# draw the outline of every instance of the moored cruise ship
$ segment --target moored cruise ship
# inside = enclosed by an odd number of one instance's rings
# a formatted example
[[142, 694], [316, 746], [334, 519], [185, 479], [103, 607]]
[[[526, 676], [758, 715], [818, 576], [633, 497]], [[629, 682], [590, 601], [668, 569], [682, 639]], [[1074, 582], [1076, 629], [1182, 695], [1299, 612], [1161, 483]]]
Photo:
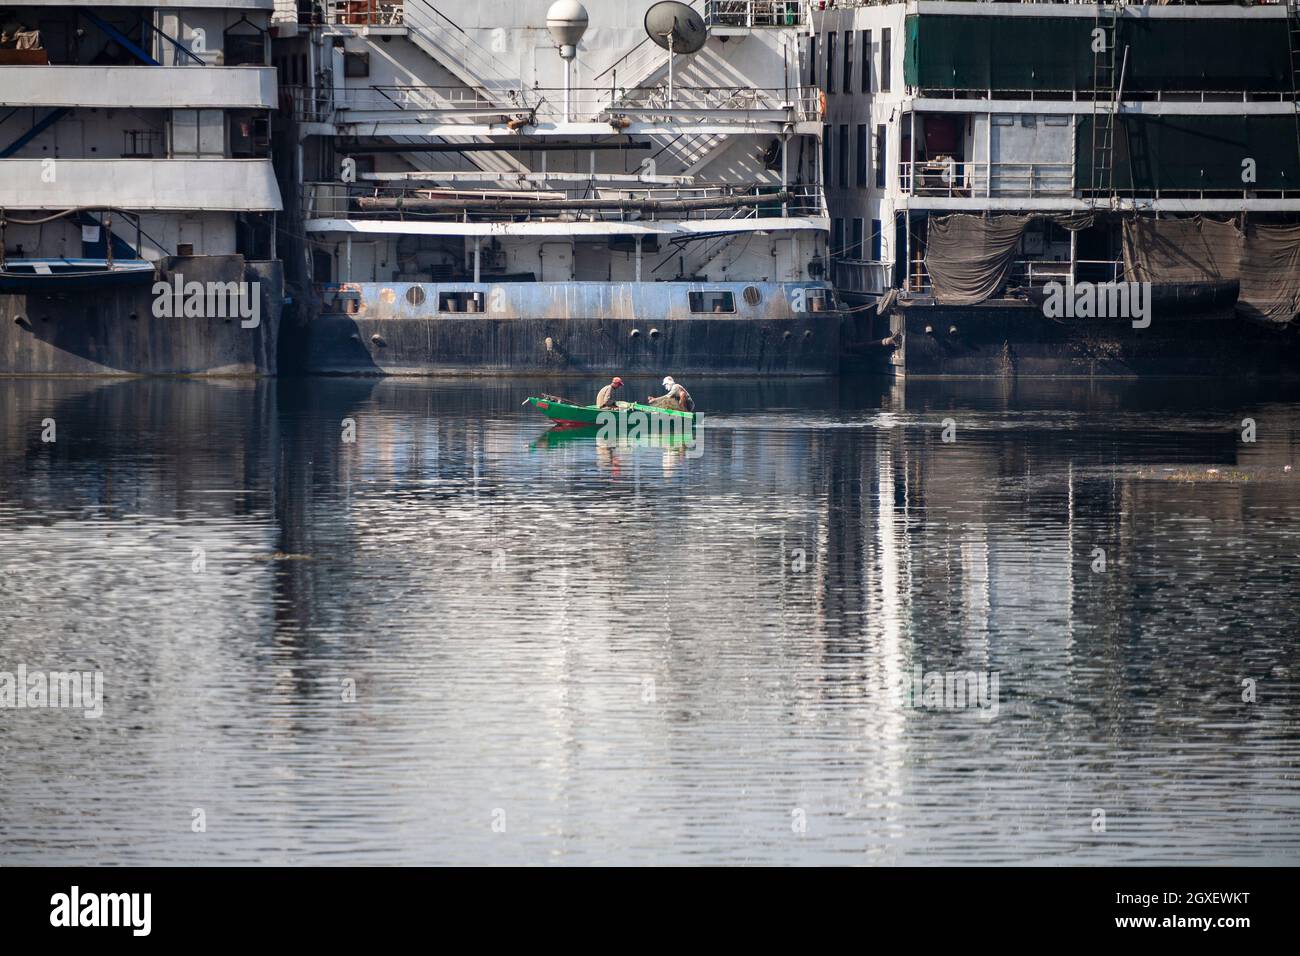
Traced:
[[642, 371], [831, 374], [838, 364], [840, 318], [825, 267], [829, 224], [821, 183], [822, 99], [801, 62], [811, 5], [782, 0], [696, 0], [694, 4], [495, 0], [456, 6], [438, 0], [303, 2], [293, 23], [276, 23], [275, 59], [293, 112], [282, 137], [295, 150], [286, 187], [301, 197], [290, 231], [304, 236], [302, 248], [285, 253], [287, 275], [303, 306], [293, 327], [294, 352], [306, 371], [352, 373]]
[[828, 101], [824, 143], [831, 240], [831, 271], [840, 294], [860, 307], [848, 335], [850, 349], [908, 374], [1296, 374], [1300, 369], [1295, 317], [1300, 308], [1300, 117], [1297, 113], [1300, 26], [1295, 3], [1146, 5], [1061, 3], [850, 2], [818, 3], [805, 55], [805, 83], [824, 87]]
[[270, 114], [277, 106], [276, 77], [270, 63], [269, 21], [274, 0], [204, 0], [74, 3], [67, 0], [27, 0], [0, 6], [0, 373], [102, 374], [133, 373], [259, 374], [274, 373], [283, 277], [276, 256], [276, 215], [283, 207], [270, 156]]

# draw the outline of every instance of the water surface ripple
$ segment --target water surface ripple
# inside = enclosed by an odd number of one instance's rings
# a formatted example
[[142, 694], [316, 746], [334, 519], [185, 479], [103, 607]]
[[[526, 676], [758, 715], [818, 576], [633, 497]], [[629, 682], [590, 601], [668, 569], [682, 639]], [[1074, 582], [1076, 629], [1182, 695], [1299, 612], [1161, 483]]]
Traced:
[[[521, 399], [541, 391], [593, 395], [599, 381], [284, 380], [272, 382], [26, 380], [0, 381], [0, 670], [103, 670], [104, 717], [50, 709], [0, 709], [0, 864], [479, 863], [1297, 863], [1300, 859], [1296, 630], [1300, 574], [1300, 472], [1300, 396], [1279, 387], [1116, 383], [689, 382], [707, 416], [699, 447], [557, 435]], [[904, 706], [895, 688], [917, 669], [998, 675], [998, 713]], [[1241, 441], [1242, 419], [1256, 420], [1257, 442]], [[56, 442], [41, 441], [44, 419], [57, 423]]]

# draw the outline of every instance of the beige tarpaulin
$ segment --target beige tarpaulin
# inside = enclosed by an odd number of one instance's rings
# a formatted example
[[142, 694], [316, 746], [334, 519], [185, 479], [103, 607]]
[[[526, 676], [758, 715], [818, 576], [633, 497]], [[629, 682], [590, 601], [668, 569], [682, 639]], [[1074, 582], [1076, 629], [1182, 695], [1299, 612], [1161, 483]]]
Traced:
[[1300, 308], [1300, 226], [1249, 225], [1245, 234], [1232, 223], [1196, 217], [1178, 220], [1136, 219], [1123, 222], [1123, 255], [1128, 280], [1158, 283], [1240, 281], [1237, 310], [1248, 318], [1279, 323], [1290, 322]]
[[946, 305], [965, 305], [978, 303], [992, 296], [1005, 281], [1023, 232], [1031, 217], [1008, 215], [985, 218], [973, 215], [952, 214], [947, 216], [930, 218], [925, 261], [937, 302]]
[[1176, 220], [1130, 219], [1124, 221], [1122, 237], [1124, 265], [1128, 281], [1162, 283], [1203, 282], [1238, 279], [1245, 239], [1232, 223], [1222, 223], [1200, 217]]
[[1248, 318], [1279, 323], [1290, 322], [1300, 311], [1300, 225], [1260, 225], [1248, 224], [1245, 241], [1245, 254], [1241, 267], [1238, 311]]

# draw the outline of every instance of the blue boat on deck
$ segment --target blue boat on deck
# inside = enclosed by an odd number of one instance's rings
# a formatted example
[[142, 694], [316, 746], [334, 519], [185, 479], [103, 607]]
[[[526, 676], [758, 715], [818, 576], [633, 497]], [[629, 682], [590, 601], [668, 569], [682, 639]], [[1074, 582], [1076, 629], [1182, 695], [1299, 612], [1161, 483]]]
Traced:
[[0, 293], [10, 292], [19, 293], [31, 292], [46, 293], [77, 289], [152, 283], [156, 277], [155, 263], [142, 259], [117, 260], [74, 258], [44, 258], [40, 259], [9, 259], [0, 263]]

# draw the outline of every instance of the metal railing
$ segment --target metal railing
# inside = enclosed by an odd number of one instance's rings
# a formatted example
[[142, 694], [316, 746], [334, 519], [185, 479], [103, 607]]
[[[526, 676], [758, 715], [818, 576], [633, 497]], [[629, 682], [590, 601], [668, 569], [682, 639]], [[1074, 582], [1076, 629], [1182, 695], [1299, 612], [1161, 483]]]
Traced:
[[[1014, 261], [1008, 271], [1006, 285], [1022, 288], [1040, 287], [1050, 282], [1058, 282], [1065, 286], [1073, 281], [1110, 282], [1120, 282], [1125, 274], [1123, 260], [1097, 260], [1081, 259], [1074, 261], [1073, 269], [1069, 260], [1041, 260], [1023, 259]], [[907, 292], [918, 295], [929, 295], [932, 291], [932, 283], [923, 258], [915, 258], [910, 262]], [[1004, 293], [1001, 289], [995, 297], [999, 297]]]
[[[503, 96], [493, 96], [482, 90], [467, 87], [403, 86], [346, 87], [314, 94], [302, 87], [282, 87], [292, 100], [296, 118], [322, 122], [330, 111], [338, 109], [338, 122], [384, 121], [397, 122], [479, 123], [499, 121], [503, 115], [518, 116], [526, 113], [531, 122], [559, 122], [564, 118], [564, 90], [540, 88], [506, 92]], [[644, 121], [670, 115], [676, 123], [706, 122], [710, 125], [733, 123], [741, 125], [754, 121], [758, 113], [779, 114], [782, 122], [816, 118], [819, 108], [818, 91], [809, 88], [759, 89], [744, 87], [675, 87], [672, 107], [662, 86], [617, 91], [587, 87], [570, 90], [570, 116], [578, 121], [633, 115]], [[611, 101], [619, 98], [619, 107], [611, 107]]]
[[1073, 266], [1069, 260], [1018, 260], [1013, 262], [1008, 272], [1008, 283], [1023, 286], [1040, 286], [1052, 282], [1067, 284], [1073, 281], [1119, 282], [1124, 274], [1123, 260], [1076, 260]]
[[298, 7], [298, 24], [303, 25], [393, 26], [404, 24], [404, 3], [400, 0], [318, 0], [311, 2], [300, 0]]
[[[702, 14], [708, 25], [749, 27], [791, 27], [808, 23], [810, 6], [809, 0], [704, 0]], [[403, 24], [406, 0], [316, 0], [316, 2], [299, 2], [298, 22], [303, 25], [337, 25], [378, 26]], [[690, 5], [699, 7], [699, 0]]]
[[711, 114], [741, 111], [792, 112], [795, 120], [817, 119], [820, 115], [819, 91], [814, 88], [794, 87], [787, 89], [766, 89], [746, 87], [674, 86], [672, 104], [668, 102], [667, 84], [612, 91], [594, 91], [604, 99], [601, 108], [610, 112], [625, 112], [633, 110], [663, 111], [672, 113], [705, 111]]
[[[677, 123], [706, 122], [711, 125], [732, 122], [745, 123], [755, 120], [754, 113], [779, 113], [781, 121], [802, 121], [819, 117], [818, 90], [796, 87], [787, 89], [726, 86], [674, 85], [670, 103], [666, 83], [636, 87], [586, 87], [570, 90], [570, 115], [575, 119], [595, 119], [642, 114], [638, 118], [666, 117]], [[564, 90], [534, 89], [528, 91], [538, 97], [537, 115], [545, 119], [557, 119], [563, 116]]]
[[706, 0], [704, 7], [704, 21], [710, 25], [753, 27], [783, 27], [796, 26], [807, 22], [807, 11], [810, 5], [806, 0]]
[[929, 295], [933, 289], [928, 269], [923, 258], [914, 258], [909, 261], [906, 292], [918, 295]]
[[825, 216], [825, 204], [822, 190], [816, 185], [768, 186], [739, 186], [728, 184], [613, 189], [592, 184], [561, 189], [474, 190], [382, 185], [370, 183], [307, 183], [302, 190], [304, 219], [386, 220], [441, 222], [634, 222], [759, 219], [792, 216]]
[[948, 160], [900, 163], [900, 186], [903, 192], [910, 195], [961, 198], [997, 196], [1033, 197], [1038, 196], [1071, 196], [1074, 190], [1074, 167], [1072, 163], [959, 162]]
[[[499, 116], [504, 113], [532, 111], [535, 98], [531, 91], [511, 90], [504, 94], [504, 107], [501, 97], [491, 96], [484, 90], [460, 86], [371, 86], [367, 87], [346, 87], [333, 91], [336, 109], [353, 113], [405, 114], [407, 119], [428, 119], [440, 122], [473, 122], [481, 116]], [[339, 116], [340, 122], [348, 121], [349, 117]]]
[[334, 115], [334, 91], [327, 89], [282, 85], [280, 91], [282, 109], [286, 104], [294, 119], [300, 122], [331, 122]]

